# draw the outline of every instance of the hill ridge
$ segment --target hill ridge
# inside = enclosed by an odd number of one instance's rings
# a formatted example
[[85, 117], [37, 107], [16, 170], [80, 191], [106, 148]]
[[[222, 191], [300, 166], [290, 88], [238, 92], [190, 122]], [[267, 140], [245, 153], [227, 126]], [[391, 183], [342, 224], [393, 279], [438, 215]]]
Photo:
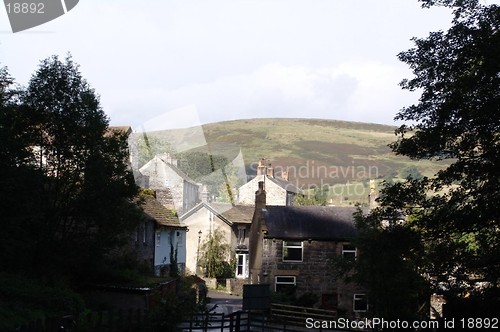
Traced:
[[[162, 153], [166, 151], [181, 151], [179, 155], [196, 151], [208, 154], [224, 156], [229, 162], [239, 156], [243, 159], [246, 174], [250, 177], [255, 175], [257, 162], [264, 157], [277, 172], [278, 177], [282, 171], [288, 171], [290, 182], [300, 188], [307, 188], [314, 185], [334, 187], [342, 185], [344, 189], [356, 184], [363, 188], [357, 195], [353, 193], [348, 197], [366, 197], [369, 179], [393, 179], [407, 166], [413, 165], [424, 175], [432, 177], [443, 165], [429, 160], [416, 162], [404, 157], [396, 156], [387, 145], [396, 140], [395, 126], [337, 120], [294, 118], [256, 118], [251, 119], [230, 120], [206, 124], [196, 127], [147, 133], [148, 143], [155, 148], [156, 153]], [[130, 136], [137, 142], [144, 138], [144, 133]]]

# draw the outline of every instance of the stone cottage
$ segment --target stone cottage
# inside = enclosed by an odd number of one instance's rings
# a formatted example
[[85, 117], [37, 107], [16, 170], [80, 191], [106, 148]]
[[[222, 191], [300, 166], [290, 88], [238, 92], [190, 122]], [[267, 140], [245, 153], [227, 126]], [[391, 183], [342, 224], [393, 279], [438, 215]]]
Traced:
[[254, 213], [250, 232], [249, 251], [250, 269], [249, 282], [255, 284], [269, 284], [273, 292], [291, 292], [298, 296], [308, 293], [314, 293], [319, 299], [317, 306], [327, 309], [336, 309], [341, 314], [352, 316], [360, 315], [368, 309], [365, 292], [362, 288], [355, 284], [347, 284], [335, 278], [335, 268], [333, 264], [334, 259], [340, 256], [356, 258], [357, 250], [349, 242], [357, 233], [354, 223], [353, 214], [356, 208], [348, 207], [318, 206], [272, 206], [266, 204], [266, 193], [263, 182], [259, 182], [259, 189], [256, 193]]
[[131, 242], [132, 248], [143, 263], [154, 271], [155, 275], [167, 275], [174, 267], [180, 273], [184, 273], [186, 262], [186, 234], [187, 228], [181, 225], [175, 211], [164, 206], [153, 196], [149, 195], [142, 195], [143, 222], [138, 226]]
[[293, 197], [302, 191], [292, 183], [288, 181], [286, 174], [281, 174], [282, 177], [277, 177], [271, 164], [266, 165], [265, 160], [261, 159], [258, 164], [256, 177], [251, 180], [239, 188], [238, 189], [238, 204], [243, 205], [254, 205], [255, 197], [255, 193], [258, 188], [258, 183], [262, 181], [264, 182], [266, 187], [268, 204], [273, 205], [291, 205], [292, 203]]
[[139, 174], [135, 181], [140, 187], [152, 189], [158, 191], [168, 189], [171, 194], [175, 209], [179, 215], [187, 211], [196, 205], [199, 201], [199, 185], [191, 179], [177, 167], [177, 160], [168, 153], [157, 155], [147, 163], [139, 169]]
[[189, 229], [186, 241], [186, 267], [188, 272], [195, 273], [201, 273], [197, 267], [200, 246], [211, 232], [216, 229], [220, 229], [225, 236], [225, 242], [230, 245], [233, 257], [227, 257], [228, 262], [233, 258], [237, 261], [235, 273], [236, 278], [248, 278], [248, 239], [254, 208], [250, 206], [233, 205], [225, 203], [207, 202], [206, 199], [180, 217], [181, 223]]

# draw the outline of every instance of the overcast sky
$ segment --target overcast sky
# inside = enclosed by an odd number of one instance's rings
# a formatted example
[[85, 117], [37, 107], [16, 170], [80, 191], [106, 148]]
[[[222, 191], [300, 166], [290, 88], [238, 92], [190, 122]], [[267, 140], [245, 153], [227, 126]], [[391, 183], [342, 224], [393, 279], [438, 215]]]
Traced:
[[448, 28], [451, 17], [450, 10], [442, 8], [421, 9], [417, 0], [155, 0], [146, 1], [116, 0], [81, 0], [74, 9], [50, 22], [23, 32], [12, 34], [5, 9], [0, 9], [0, 64], [5, 65], [18, 83], [25, 85], [36, 69], [40, 60], [55, 54], [64, 57], [67, 52], [71, 52], [83, 75], [101, 97], [101, 102], [113, 125], [130, 125], [137, 127], [147, 123], [149, 128], [158, 129], [235, 119], [262, 117], [291, 117], [332, 119], [394, 124], [393, 119], [399, 108], [417, 101], [418, 95], [401, 90], [397, 83], [411, 75], [405, 64], [398, 61], [396, 55], [412, 46], [411, 36], [424, 37], [431, 31]]

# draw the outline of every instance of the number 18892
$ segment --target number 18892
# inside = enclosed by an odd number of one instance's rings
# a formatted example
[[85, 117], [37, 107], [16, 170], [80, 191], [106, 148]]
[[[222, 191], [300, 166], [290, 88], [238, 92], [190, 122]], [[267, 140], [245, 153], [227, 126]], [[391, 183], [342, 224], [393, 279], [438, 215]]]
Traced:
[[499, 319], [497, 318], [462, 318], [461, 320], [460, 318], [461, 328], [464, 329], [498, 329], [499, 327]]
[[26, 14], [44, 14], [44, 3], [7, 3], [6, 6], [8, 15], [12, 13], [16, 14], [21, 14], [19, 13]]

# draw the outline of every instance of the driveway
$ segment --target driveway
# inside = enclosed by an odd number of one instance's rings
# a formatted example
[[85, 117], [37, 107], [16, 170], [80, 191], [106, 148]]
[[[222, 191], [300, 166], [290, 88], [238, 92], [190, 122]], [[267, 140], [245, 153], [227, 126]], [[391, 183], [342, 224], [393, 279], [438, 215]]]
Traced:
[[242, 309], [242, 297], [229, 294], [221, 291], [209, 290], [207, 295], [210, 299], [209, 303], [206, 307], [209, 309], [216, 305], [214, 312], [228, 314]]

